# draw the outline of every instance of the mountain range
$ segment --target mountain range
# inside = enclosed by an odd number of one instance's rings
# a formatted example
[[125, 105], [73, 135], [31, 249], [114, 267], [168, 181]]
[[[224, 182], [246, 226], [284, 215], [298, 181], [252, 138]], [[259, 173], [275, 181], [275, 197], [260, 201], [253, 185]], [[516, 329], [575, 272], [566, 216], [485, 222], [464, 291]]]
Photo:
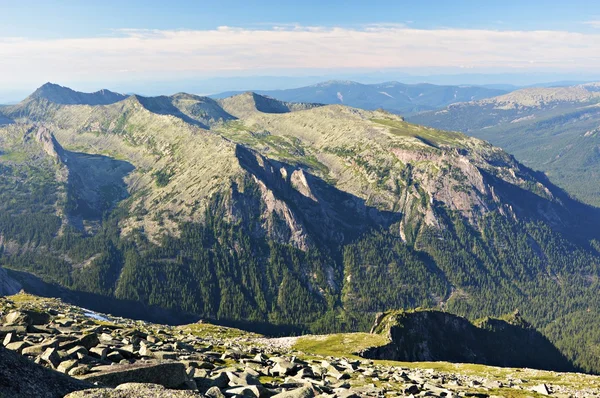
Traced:
[[[383, 109], [392, 113], [407, 114], [441, 108], [453, 103], [483, 99], [506, 93], [506, 90], [476, 86], [445, 86], [429, 84], [404, 84], [397, 82], [388, 82], [376, 84], [363, 84], [351, 81], [340, 81], [332, 80], [300, 88], [277, 90], [262, 90], [254, 91], [258, 94], [268, 96], [282, 101], [297, 102], [307, 102], [327, 104], [340, 104], [370, 110]], [[240, 94], [243, 92], [225, 92], [210, 97], [218, 99]]]
[[589, 83], [587, 84], [565, 87], [522, 89], [500, 96], [482, 100], [450, 105], [445, 109], [424, 113], [410, 117], [412, 122], [449, 130], [460, 131], [489, 141], [515, 155], [521, 162], [534, 169], [543, 171], [557, 184], [579, 199], [596, 206], [600, 205], [600, 145], [598, 134], [600, 130], [600, 83]]
[[585, 371], [600, 372], [598, 349], [600, 252], [599, 210], [576, 200], [501, 149], [479, 139], [406, 122], [402, 117], [384, 110], [364, 110], [341, 105], [287, 102], [247, 92], [218, 100], [184, 93], [160, 97], [122, 96], [107, 91], [85, 94], [47, 83], [19, 104], [0, 108], [4, 123], [0, 130], [0, 263], [11, 283], [34, 293], [62, 295], [69, 300], [96, 306], [109, 302], [131, 307], [168, 310], [173, 317], [191, 315], [225, 323], [240, 323], [272, 332], [326, 332], [369, 329], [374, 313], [391, 309], [436, 308], [472, 319], [520, 310], [570, 360]]

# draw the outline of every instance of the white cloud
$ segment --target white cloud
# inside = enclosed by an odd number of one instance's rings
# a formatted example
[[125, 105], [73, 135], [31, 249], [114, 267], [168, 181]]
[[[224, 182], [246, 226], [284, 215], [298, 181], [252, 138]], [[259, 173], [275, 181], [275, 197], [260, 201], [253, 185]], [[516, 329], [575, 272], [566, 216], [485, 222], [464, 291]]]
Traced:
[[590, 26], [594, 28], [600, 29], [600, 20], [593, 20], [589, 21], [583, 22], [583, 24]]
[[89, 37], [41, 40], [24, 38], [0, 38], [0, 84], [21, 81], [61, 81], [79, 79], [95, 80], [121, 77], [131, 71], [132, 77], [146, 77], [211, 74], [228, 71], [243, 71], [247, 73], [260, 73], [265, 70], [360, 69], [409, 68], [466, 68], [504, 70], [570, 70], [587, 71], [600, 69], [600, 34], [579, 33], [563, 31], [529, 31], [446, 29], [425, 30], [409, 28], [403, 25], [368, 25], [360, 28], [285, 26], [251, 29], [222, 26], [213, 30], [147, 30], [125, 29], [117, 31], [110, 37]]

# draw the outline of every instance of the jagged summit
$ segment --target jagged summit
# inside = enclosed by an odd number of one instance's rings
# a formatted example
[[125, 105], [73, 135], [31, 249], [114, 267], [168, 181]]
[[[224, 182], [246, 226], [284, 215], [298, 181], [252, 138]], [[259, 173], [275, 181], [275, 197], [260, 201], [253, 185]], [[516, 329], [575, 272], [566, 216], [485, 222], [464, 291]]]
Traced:
[[67, 87], [48, 82], [40, 87], [27, 98], [30, 99], [39, 99], [41, 98], [57, 104], [70, 105], [106, 105], [121, 101], [128, 96], [104, 89], [91, 93], [86, 93], [75, 91]]

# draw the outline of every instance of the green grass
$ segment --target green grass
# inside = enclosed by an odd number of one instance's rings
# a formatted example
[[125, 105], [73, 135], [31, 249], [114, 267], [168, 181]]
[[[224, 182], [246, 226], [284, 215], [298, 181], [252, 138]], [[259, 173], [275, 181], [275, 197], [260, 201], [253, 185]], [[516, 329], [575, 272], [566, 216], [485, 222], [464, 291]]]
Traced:
[[231, 338], [258, 338], [263, 336], [258, 334], [241, 330], [241, 329], [232, 328], [204, 323], [197, 323], [180, 326], [178, 328], [199, 337], [213, 337], [226, 339]]
[[279, 384], [284, 382], [284, 379], [280, 377], [270, 376], [259, 376], [258, 381], [262, 384]]
[[[430, 369], [438, 372], [483, 377], [493, 380], [505, 381], [511, 378], [518, 378], [526, 380], [523, 384], [524, 390], [519, 390], [508, 388], [503, 388], [492, 391], [497, 395], [504, 397], [536, 397], [542, 396], [528, 390], [528, 388], [544, 383], [569, 387], [579, 389], [587, 387], [597, 389], [600, 385], [600, 379], [596, 376], [573, 373], [558, 373], [550, 371], [542, 371], [530, 369], [506, 368], [475, 364], [452, 363], [446, 362], [408, 362], [381, 360], [374, 360], [375, 365], [413, 369]], [[378, 334], [358, 333], [346, 333], [321, 336], [308, 336], [300, 337], [293, 347], [294, 350], [303, 352], [302, 359], [313, 359], [323, 356], [342, 357], [360, 359], [356, 353], [366, 348], [384, 345], [388, 342], [386, 338]]]
[[389, 342], [385, 337], [377, 334], [361, 333], [345, 333], [343, 334], [334, 334], [322, 336], [307, 336], [299, 338], [293, 347], [296, 350], [306, 353], [326, 356], [345, 357], [349, 357], [360, 358], [355, 354], [367, 348], [385, 345]]
[[17, 294], [6, 297], [14, 303], [37, 303], [41, 302], [46, 301], [46, 299], [26, 293], [17, 293]]
[[504, 388], [500, 389], [493, 389], [486, 392], [492, 396], [495, 396], [507, 398], [534, 398], [543, 397], [544, 395], [539, 394], [532, 391], [524, 390], [518, 390], [510, 388]]
[[274, 135], [268, 132], [254, 132], [239, 121], [231, 121], [224, 124], [218, 131], [223, 136], [237, 143], [248, 146], [262, 153], [270, 158], [298, 166], [303, 166], [312, 170], [317, 171], [324, 177], [329, 173], [328, 167], [322, 163], [312, 154], [307, 149], [298, 138], [281, 135]]
[[466, 137], [466, 136], [460, 133], [437, 130], [424, 127], [397, 120], [379, 119], [370, 119], [372, 122], [386, 126], [390, 128], [389, 130], [392, 135], [403, 137], [411, 137], [416, 138], [425, 144], [435, 147], [442, 145], [446, 145], [462, 147], [462, 144]]
[[18, 163], [26, 161], [29, 157], [29, 156], [26, 152], [16, 151], [10, 151], [0, 154], [0, 159], [7, 161], [14, 162], [18, 162]]

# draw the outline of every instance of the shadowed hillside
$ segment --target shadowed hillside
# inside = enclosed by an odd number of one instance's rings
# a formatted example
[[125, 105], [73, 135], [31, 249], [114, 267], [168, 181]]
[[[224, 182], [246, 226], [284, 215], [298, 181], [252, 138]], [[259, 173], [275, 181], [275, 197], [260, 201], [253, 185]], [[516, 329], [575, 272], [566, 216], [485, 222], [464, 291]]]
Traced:
[[367, 358], [406, 361], [445, 361], [457, 363], [474, 363], [506, 367], [522, 367], [560, 371], [575, 371], [574, 367], [557, 348], [520, 316], [518, 312], [500, 319], [487, 318], [471, 323], [466, 319], [450, 314], [437, 311], [418, 310], [413, 312], [392, 311], [378, 316], [371, 332], [386, 335], [391, 342], [387, 345], [362, 351], [361, 355]]

